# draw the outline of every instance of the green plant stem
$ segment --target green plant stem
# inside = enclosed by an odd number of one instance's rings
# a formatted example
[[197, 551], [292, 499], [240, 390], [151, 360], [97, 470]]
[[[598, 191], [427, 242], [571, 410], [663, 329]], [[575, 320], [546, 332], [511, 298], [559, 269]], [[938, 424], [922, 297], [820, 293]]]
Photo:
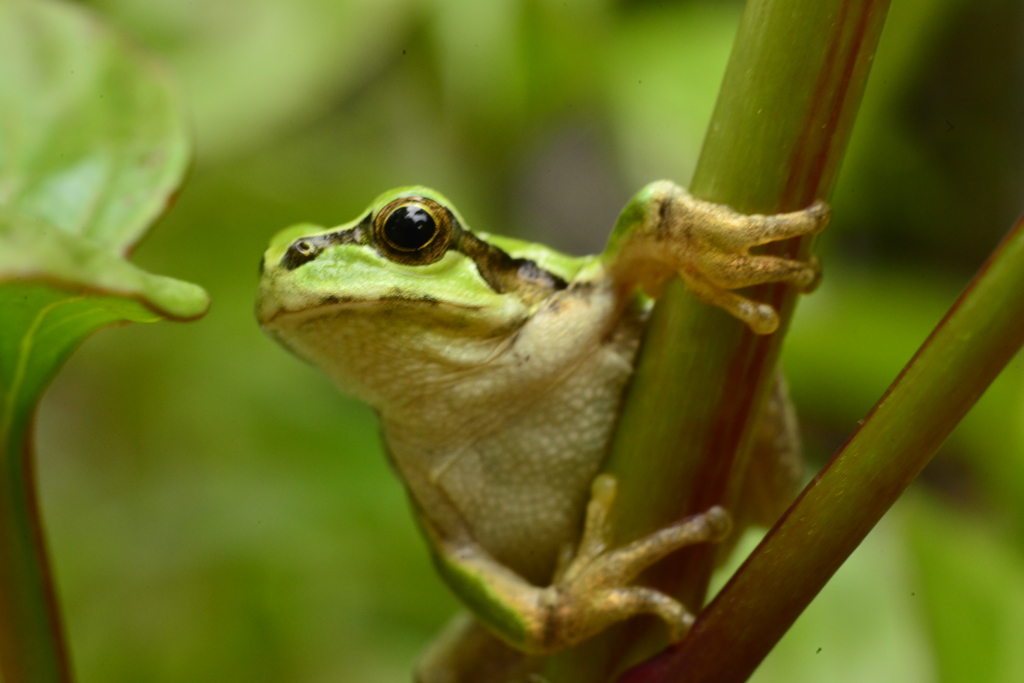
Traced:
[[[697, 197], [723, 203], [750, 214], [797, 210], [831, 193], [889, 4], [887, 0], [749, 0], [741, 24], [690, 191]], [[718, 503], [736, 509], [739, 482], [753, 439], [753, 423], [767, 396], [779, 349], [797, 295], [791, 287], [774, 284], [750, 289], [751, 298], [772, 303], [782, 315], [782, 325], [777, 333], [759, 338], [722, 311], [700, 304], [677, 280], [656, 306], [611, 452], [608, 469], [620, 479], [620, 492], [612, 520], [617, 543], [627, 542]], [[702, 604], [714, 562], [715, 548], [705, 545], [679, 551], [645, 575], [644, 582], [676, 595], [694, 609]], [[579, 670], [595, 671], [588, 680], [603, 680], [622, 663], [648, 655], [657, 642], [648, 633], [639, 637], [640, 647], [621, 644], [638, 640], [622, 628], [570, 654], [576, 676], [556, 679], [579, 681]], [[810, 251], [809, 238], [772, 246], [767, 253], [803, 257]]]
[[[799, 209], [831, 193], [888, 7], [887, 0], [751, 0], [746, 9], [690, 190], [695, 196], [729, 205], [748, 213], [771, 213]], [[658, 305], [610, 462], [627, 479], [629, 469], [642, 463], [687, 460], [695, 463], [684, 508], [670, 511], [669, 520], [723, 503], [733, 508], [737, 470], [741, 472], [752, 435], [751, 425], [764, 400], [796, 296], [794, 288], [778, 284], [754, 288], [751, 297], [774, 304], [784, 323], [776, 334], [759, 337], [721, 311], [697, 303], [683, 286], [676, 286]], [[679, 554], [658, 573], [660, 581], [682, 592], [690, 605], [702, 604], [715, 550], [705, 545]], [[626, 511], [651, 496], [650, 482], [665, 481], [656, 497], [679, 504], [678, 480], [650, 478], [643, 487], [624, 485], [620, 510]], [[787, 256], [805, 256], [811, 247], [809, 238], [774, 246], [772, 252]], [[643, 534], [665, 523], [648, 515], [638, 526], [631, 516], [630, 526]], [[655, 419], [672, 437], [661, 443], [647, 442]], [[633, 395], [651, 406], [637, 411], [632, 404]]]
[[5, 338], [0, 346], [0, 437], [0, 633], [0, 678], [5, 683], [69, 683], [71, 676], [59, 608], [47, 556], [37, 495], [32, 430], [36, 400], [80, 339], [74, 334], [51, 346], [49, 353], [38, 354], [40, 336], [52, 340], [50, 324], [53, 314], [61, 309], [78, 303], [85, 297], [69, 295], [61, 291], [24, 284], [1, 283], [0, 288], [0, 313], [4, 322]]
[[0, 281], [0, 319], [3, 323], [3, 335], [0, 339], [0, 675], [2, 683], [69, 683], [71, 675], [56, 593], [47, 559], [34, 472], [35, 463], [32, 436], [32, 416], [44, 390], [79, 343], [97, 329], [127, 322], [155, 321], [161, 318], [134, 300], [55, 287], [40, 281]]
[[622, 679], [621, 683], [685, 680], [689, 683], [738, 683], [746, 679], [835, 572], [933, 456], [942, 443], [1024, 343], [1024, 223], [1021, 219], [842, 449], [819, 474], [699, 618], [690, 635], [677, 648]]
[[32, 420], [16, 427], [15, 436], [0, 444], [0, 459], [5, 471], [0, 478], [0, 669], [4, 683], [67, 683], [71, 680], [66, 648], [50, 571], [45, 551], [34, 478], [34, 459], [31, 436]]

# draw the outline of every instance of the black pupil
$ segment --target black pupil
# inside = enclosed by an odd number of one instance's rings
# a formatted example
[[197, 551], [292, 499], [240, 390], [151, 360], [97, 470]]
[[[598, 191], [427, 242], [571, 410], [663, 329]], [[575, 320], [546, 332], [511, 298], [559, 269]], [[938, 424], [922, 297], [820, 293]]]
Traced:
[[415, 205], [407, 205], [395, 209], [386, 220], [384, 226], [384, 232], [389, 242], [396, 248], [410, 251], [419, 249], [429, 243], [436, 234], [437, 228], [434, 218], [422, 207]]

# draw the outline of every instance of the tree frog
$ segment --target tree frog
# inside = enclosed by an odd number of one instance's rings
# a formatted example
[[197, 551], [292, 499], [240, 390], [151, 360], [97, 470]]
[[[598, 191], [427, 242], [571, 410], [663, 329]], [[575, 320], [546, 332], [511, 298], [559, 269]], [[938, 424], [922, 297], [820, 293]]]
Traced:
[[[830, 217], [821, 201], [802, 211], [769, 216], [740, 214], [725, 206], [699, 200], [668, 180], [649, 184], [627, 203], [602, 254], [576, 259], [539, 245], [472, 230], [447, 198], [426, 187], [405, 187], [382, 194], [356, 220], [330, 229], [301, 223], [274, 236], [263, 258], [256, 310], [262, 329], [292, 352], [325, 371], [344, 390], [369, 402], [378, 412], [390, 461], [405, 487], [441, 577], [472, 611], [476, 621], [459, 620], [419, 670], [419, 681], [492, 680], [466, 671], [468, 660], [487, 652], [492, 664], [503, 657], [515, 667], [581, 642], [612, 624], [640, 613], [654, 614], [664, 622], [672, 639], [682, 638], [694, 617], [671, 596], [630, 583], [643, 569], [684, 545], [722, 540], [730, 530], [730, 515], [717, 506], [621, 548], [608, 548], [606, 517], [615, 496], [616, 479], [601, 471], [651, 304], [671, 276], [679, 275], [699, 300], [728, 312], [761, 335], [778, 327], [777, 311], [732, 290], [782, 280], [806, 291], [819, 280], [818, 262], [749, 254], [750, 247], [821, 231]], [[786, 497], [799, 476], [793, 413], [779, 383], [772, 404], [761, 418], [762, 443], [752, 461], [758, 476], [747, 476], [750, 501]], [[506, 653], [490, 633], [514, 648]]]

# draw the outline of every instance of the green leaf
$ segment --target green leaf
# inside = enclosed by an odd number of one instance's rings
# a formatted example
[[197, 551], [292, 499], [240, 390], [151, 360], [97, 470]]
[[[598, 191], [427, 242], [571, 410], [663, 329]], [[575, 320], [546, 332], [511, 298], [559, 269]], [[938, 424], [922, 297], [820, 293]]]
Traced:
[[113, 324], [199, 317], [205, 312], [209, 298], [199, 286], [147, 273], [123, 257], [170, 202], [187, 169], [190, 144], [177, 95], [167, 73], [136, 46], [75, 5], [47, 1], [11, 0], [0, 4], [0, 672], [5, 683], [47, 683], [71, 680], [56, 600], [48, 569], [33, 480], [31, 418], [40, 395], [75, 347], [93, 331]]
[[58, 368], [81, 340], [96, 329], [123, 322], [154, 322], [161, 318], [133, 300], [120, 297], [96, 295], [35, 283], [5, 283], [0, 289], [0, 309], [3, 313], [3, 335], [0, 339], [0, 387], [4, 388], [0, 408], [0, 441], [18, 446], [21, 438], [16, 428], [24, 426], [36, 401]]
[[135, 297], [164, 316], [189, 319], [203, 314], [208, 302], [205, 294], [198, 286], [148, 275], [121, 259], [170, 203], [188, 167], [190, 142], [178, 95], [168, 73], [132, 42], [101, 24], [98, 18], [74, 6], [56, 2], [13, 0], [0, 4], [0, 176], [0, 280], [38, 279]]
[[[187, 319], [198, 317], [205, 312], [208, 302], [205, 291], [197, 285], [151, 274], [138, 268], [116, 254], [98, 247], [91, 241], [26, 217], [0, 212], [0, 281], [43, 281], [94, 292], [115, 294], [136, 299], [164, 317]], [[6, 317], [1, 325], [6, 327]]]
[[0, 4], [0, 109], [4, 112], [0, 142], [0, 202], [11, 211], [37, 219], [83, 237], [99, 247], [123, 253], [143, 234], [153, 219], [163, 211], [188, 165], [189, 141], [179, 102], [167, 74], [132, 43], [100, 24], [96, 17], [62, 3], [15, 0]]

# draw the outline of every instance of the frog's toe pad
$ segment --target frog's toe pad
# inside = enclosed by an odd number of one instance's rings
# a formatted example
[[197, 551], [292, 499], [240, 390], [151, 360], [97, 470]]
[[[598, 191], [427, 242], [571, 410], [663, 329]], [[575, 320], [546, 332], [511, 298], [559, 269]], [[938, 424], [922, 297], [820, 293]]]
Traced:
[[721, 506], [716, 505], [707, 510], [702, 516], [705, 522], [710, 528], [709, 539], [710, 542], [719, 542], [729, 535], [732, 530], [733, 526], [731, 515]]
[[779, 325], [779, 316], [775, 309], [769, 304], [758, 302], [725, 289], [713, 285], [699, 278], [686, 277], [685, 280], [694, 296], [700, 301], [723, 309], [747, 325], [754, 333], [762, 335], [769, 334], [775, 331]]
[[808, 267], [804, 276], [798, 281], [794, 281], [794, 283], [802, 293], [810, 293], [816, 290], [821, 283], [822, 279], [822, 270], [819, 258], [813, 254], [808, 259]]

